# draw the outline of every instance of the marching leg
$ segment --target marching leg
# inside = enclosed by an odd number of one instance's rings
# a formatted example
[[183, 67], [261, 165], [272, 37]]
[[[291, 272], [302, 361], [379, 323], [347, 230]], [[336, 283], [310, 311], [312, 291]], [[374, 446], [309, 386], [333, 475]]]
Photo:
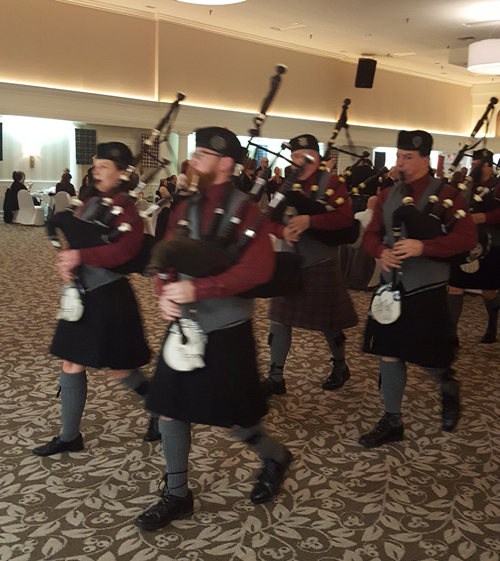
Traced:
[[380, 446], [386, 443], [403, 440], [404, 434], [404, 427], [401, 416], [401, 409], [407, 377], [406, 365], [403, 361], [392, 359], [388, 359], [380, 358], [380, 372], [381, 384], [385, 414], [371, 432], [363, 435], [359, 438], [359, 443], [366, 448], [371, 448]]
[[457, 347], [459, 346], [458, 329], [458, 325], [460, 317], [462, 313], [463, 306], [464, 292], [463, 290], [450, 287], [450, 290], [447, 297], [448, 301], [448, 305], [452, 323], [452, 335], [454, 340]]
[[264, 464], [263, 468], [258, 476], [258, 480], [251, 493], [250, 499], [255, 504], [260, 504], [268, 502], [277, 495], [284, 480], [293, 458], [292, 454], [287, 448], [276, 441], [268, 435], [261, 425], [257, 425], [252, 427], [246, 428], [240, 427], [233, 432], [233, 436], [243, 441], [255, 450]]
[[[145, 398], [149, 387], [149, 382], [140, 369], [137, 368], [130, 371], [126, 377], [120, 378], [120, 382], [126, 387], [133, 390], [143, 399]], [[158, 417], [154, 414], [150, 414], [150, 422], [146, 433], [143, 438], [144, 441], [151, 442], [159, 441], [161, 437], [158, 427]]]
[[269, 397], [272, 395], [281, 395], [286, 393], [286, 387], [283, 375], [284, 367], [288, 353], [290, 349], [292, 340], [292, 328], [289, 326], [272, 322], [271, 324], [268, 342], [271, 354], [271, 365], [268, 376], [261, 385], [265, 397]]
[[84, 370], [74, 373], [69, 373], [61, 371], [59, 380], [60, 386], [62, 427], [61, 434], [45, 445], [33, 449], [33, 454], [40, 456], [49, 456], [60, 452], [69, 451], [79, 451], [83, 449], [83, 440], [80, 431], [80, 424], [86, 400], [87, 392], [87, 384], [86, 371]]
[[483, 299], [486, 310], [488, 314], [488, 324], [487, 329], [482, 338], [480, 343], [491, 344], [497, 341], [497, 328], [500, 305], [500, 297], [496, 291], [483, 291]]
[[451, 432], [456, 426], [460, 418], [460, 387], [459, 382], [454, 378], [455, 371], [451, 368], [433, 369], [429, 368], [425, 370], [439, 383], [442, 402], [442, 426], [444, 431]]
[[342, 388], [347, 380], [350, 378], [350, 371], [345, 359], [345, 342], [346, 338], [343, 332], [335, 335], [331, 332], [324, 332], [325, 336], [333, 356], [332, 360], [333, 366], [332, 370], [328, 378], [323, 382], [322, 387], [324, 390], [331, 391]]
[[193, 514], [193, 495], [188, 486], [188, 460], [191, 443], [191, 428], [190, 423], [175, 420], [160, 418], [159, 427], [162, 438], [162, 447], [166, 463], [166, 473], [163, 479], [164, 484], [159, 501], [135, 519], [135, 525], [144, 531], [151, 531], [161, 529], [174, 520], [187, 517]]

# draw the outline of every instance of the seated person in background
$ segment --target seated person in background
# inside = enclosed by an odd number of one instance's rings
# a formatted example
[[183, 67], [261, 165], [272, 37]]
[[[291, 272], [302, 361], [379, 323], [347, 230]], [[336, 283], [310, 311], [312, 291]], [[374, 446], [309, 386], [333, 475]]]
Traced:
[[273, 177], [269, 181], [266, 186], [266, 191], [269, 202], [273, 197], [275, 192], [280, 189], [282, 185], [284, 180], [281, 176], [281, 170], [279, 167], [275, 167]]
[[161, 240], [164, 236], [167, 225], [171, 205], [173, 198], [168, 187], [168, 179], [165, 178], [160, 181], [160, 185], [155, 194], [156, 196], [156, 202], [162, 201], [163, 208], [158, 213], [155, 230], [155, 240]]
[[391, 167], [387, 176], [382, 181], [379, 186], [379, 190], [381, 191], [387, 188], [394, 186], [399, 179], [399, 174], [396, 168], [396, 166], [392, 166], [394, 167]]
[[155, 202], [157, 202], [162, 199], [170, 196], [169, 190], [168, 190], [167, 186], [168, 182], [168, 178], [164, 178], [160, 180], [160, 183], [158, 189], [155, 194]]
[[373, 195], [368, 199], [367, 204], [367, 210], [355, 214], [355, 219], [359, 220], [363, 229], [367, 227], [372, 218], [373, 212], [376, 206], [378, 198], [377, 195]]
[[238, 185], [239, 189], [246, 193], [250, 192], [253, 186], [253, 182], [257, 165], [256, 160], [250, 158], [246, 158], [243, 163], [244, 167], [243, 171], [240, 176]]
[[260, 165], [255, 171], [255, 177], [260, 177], [263, 170], [269, 168], [269, 159], [265, 156], [263, 157], [262, 157], [260, 161]]
[[190, 160], [184, 160], [181, 165], [181, 170], [179, 175], [177, 178], [177, 192], [184, 192], [188, 190], [189, 186], [188, 179], [186, 174], [189, 166]]
[[91, 197], [99, 195], [99, 191], [95, 188], [92, 177], [92, 166], [88, 171], [87, 176], [86, 174], [82, 180], [82, 184], [79, 190], [78, 197], [81, 201], [84, 201]]
[[21, 171], [14, 171], [12, 175], [13, 183], [6, 191], [3, 205], [4, 221], [6, 223], [12, 223], [13, 219], [13, 212], [19, 210], [18, 197], [19, 190], [28, 190], [24, 183], [25, 181], [25, 174]]
[[177, 175], [173, 175], [169, 178], [168, 177], [167, 185], [167, 189], [171, 196], [172, 195], [176, 192], [177, 188]]
[[367, 202], [367, 210], [355, 213], [354, 218], [360, 222], [360, 233], [357, 241], [353, 244], [340, 246], [339, 251], [341, 262], [341, 267], [345, 277], [348, 287], [357, 290], [366, 290], [378, 284], [380, 279], [381, 266], [380, 259], [372, 258], [365, 250], [362, 245], [365, 229], [370, 222], [377, 203], [378, 196], [371, 196]]
[[56, 193], [63, 191], [67, 192], [71, 197], [76, 197], [76, 192], [75, 188], [71, 182], [72, 175], [69, 173], [69, 169], [65, 169], [61, 177], [61, 181], [56, 185]]

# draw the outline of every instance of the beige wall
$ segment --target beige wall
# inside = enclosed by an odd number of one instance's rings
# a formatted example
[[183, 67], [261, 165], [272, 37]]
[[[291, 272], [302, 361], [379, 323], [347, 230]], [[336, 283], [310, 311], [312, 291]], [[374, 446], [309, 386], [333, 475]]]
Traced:
[[471, 106], [470, 88], [377, 69], [373, 89], [354, 89], [356, 65], [325, 57], [321, 57], [161, 22], [160, 31], [159, 100], [170, 100], [179, 89], [187, 94], [189, 103], [254, 112], [263, 99], [276, 63], [289, 66], [280, 91], [270, 113], [313, 119], [336, 120], [345, 97], [352, 100], [349, 112], [350, 121], [357, 124], [399, 128], [423, 128], [431, 131], [463, 134], [470, 128]]
[[37, 85], [150, 99], [154, 99], [155, 64], [154, 60], [155, 24], [151, 21], [48, 0], [0, 0], [1, 25], [0, 40], [0, 81]]
[[[355, 64], [229, 37], [165, 22], [156, 25], [155, 21], [49, 0], [0, 0], [2, 31], [0, 35], [0, 81], [22, 83], [152, 100], [156, 100], [156, 79], [159, 85], [159, 100], [170, 101], [179, 89], [188, 95], [187, 102], [199, 105], [255, 112], [262, 101], [277, 62], [290, 67], [271, 113], [310, 119], [337, 120], [344, 98], [352, 98], [349, 114], [351, 123], [391, 128], [423, 128], [436, 132], [464, 134], [470, 130], [472, 110], [470, 88], [377, 69], [373, 90], [354, 89]], [[156, 29], [158, 33], [159, 55], [157, 69], [155, 61]]]

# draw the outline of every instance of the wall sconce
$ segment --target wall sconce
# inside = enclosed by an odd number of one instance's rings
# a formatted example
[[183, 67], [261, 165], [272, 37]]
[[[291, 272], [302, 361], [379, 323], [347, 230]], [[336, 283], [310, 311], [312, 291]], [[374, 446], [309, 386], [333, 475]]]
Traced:
[[29, 156], [30, 169], [33, 169], [35, 166], [35, 156]]

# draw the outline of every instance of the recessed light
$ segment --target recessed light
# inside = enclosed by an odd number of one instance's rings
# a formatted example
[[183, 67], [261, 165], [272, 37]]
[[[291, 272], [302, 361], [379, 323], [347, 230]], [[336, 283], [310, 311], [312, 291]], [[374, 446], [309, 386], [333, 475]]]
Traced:
[[306, 27], [305, 24], [295, 23], [285, 27], [271, 27], [270, 29], [281, 31], [288, 31], [301, 28]]

